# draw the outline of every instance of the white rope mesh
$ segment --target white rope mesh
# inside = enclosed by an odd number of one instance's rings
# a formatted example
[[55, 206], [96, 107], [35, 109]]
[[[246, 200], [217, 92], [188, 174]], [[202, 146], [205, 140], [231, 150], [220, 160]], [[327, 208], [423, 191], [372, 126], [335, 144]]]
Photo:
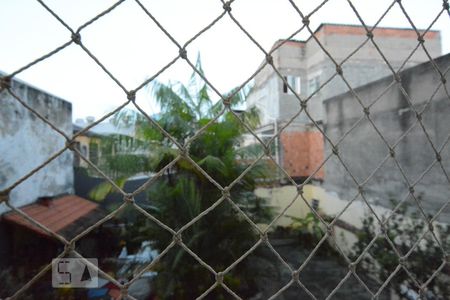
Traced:
[[[70, 252], [81, 258], [81, 254], [76, 252], [75, 245], [78, 241], [126, 208], [131, 207], [157, 224], [173, 236], [173, 241], [145, 268], [131, 280], [123, 284], [98, 268], [101, 275], [119, 287], [126, 298], [135, 299], [128, 294], [128, 289], [145, 271], [150, 269], [162, 259], [170, 249], [178, 245], [217, 279], [198, 299], [206, 297], [214, 288], [221, 286], [228, 292], [231, 298], [242, 299], [224, 281], [224, 276], [262, 244], [273, 253], [278, 261], [290, 271], [292, 279], [268, 299], [275, 299], [291, 286], [296, 285], [306, 292], [313, 300], [318, 298], [305, 286], [299, 274], [315, 256], [319, 249], [326, 240], [331, 240], [348, 267], [347, 273], [325, 299], [330, 299], [352, 275], [373, 299], [377, 298], [398, 272], [405, 271], [415, 284], [415, 288], [423, 294], [426, 290], [428, 285], [449, 262], [449, 254], [442, 246], [434, 230], [433, 224], [450, 202], [450, 198], [431, 219], [415, 195], [415, 187], [433, 166], [437, 165], [450, 186], [450, 178], [442, 162], [441, 154], [450, 140], [450, 134], [443, 145], [435, 145], [422, 121], [422, 114], [430, 103], [438, 89], [445, 85], [449, 70], [440, 70], [427, 49], [424, 38], [438, 18], [449, 13], [449, 4], [447, 0], [442, 1], [442, 8], [424, 32], [419, 32], [400, 0], [392, 2], [372, 28], [366, 24], [351, 0], [346, 1], [366, 32], [367, 38], [342, 61], [338, 62], [321, 42], [309, 25], [311, 17], [327, 4], [328, 0], [324, 1], [307, 15], [293, 0], [288, 0], [303, 25], [268, 52], [261, 45], [233, 14], [233, 0], [226, 2], [221, 0], [223, 9], [212, 21], [184, 44], [179, 43], [140, 0], [134, 0], [152, 23], [157, 26], [179, 51], [178, 56], [172, 58], [168, 64], [136, 87], [126, 87], [83, 42], [83, 34], [85, 29], [113, 11], [126, 0], [119, 1], [76, 29], [71, 28], [65, 21], [42, 0], [37, 0], [67, 31], [68, 41], [55, 49], [7, 75], [0, 78], [0, 92], [8, 94], [65, 139], [66, 145], [50, 157], [43, 163], [0, 192], [0, 203], [4, 202], [9, 208], [65, 245], [65, 250], [60, 254], [61, 258]], [[256, 77], [260, 71], [269, 66], [298, 100], [299, 109], [267, 142], [263, 142], [257, 133], [247, 124], [230, 107], [229, 99], [234, 95], [224, 97], [187, 56], [190, 44], [212, 28], [222, 18], [229, 18], [255, 46], [259, 49], [264, 62], [251, 76], [240, 85], [235, 94]], [[66, 134], [42, 115], [28, 105], [11, 87], [12, 78], [53, 56], [73, 44], [77, 45], [123, 92], [123, 103], [115, 109], [72, 136]], [[72, 151], [110, 183], [123, 197], [123, 204], [112, 212], [70, 240], [39, 223], [9, 201], [10, 192], [67, 150]], [[179, 155], [134, 192], [127, 193], [74, 146], [77, 137], [86, 133], [92, 128], [121, 110], [128, 105], [133, 106], [155, 127], [177, 147]], [[175, 63], [182, 60], [207, 83], [208, 87], [223, 101], [224, 107], [217, 116], [182, 144], [161, 127], [153, 117], [146, 113], [136, 99], [136, 93], [143, 93], [142, 89]], [[181, 158], [187, 159], [194, 167], [222, 193], [222, 197], [212, 205], [178, 230], [174, 230], [162, 222], [135, 202], [134, 197], [150, 186]], [[227, 186], [222, 186], [189, 155], [189, 145], [226, 112], [231, 112], [234, 116], [265, 150], [249, 166], [243, 173]], [[190, 249], [183, 241], [182, 237], [184, 232], [223, 202], [227, 202], [236, 209], [259, 236], [259, 240], [244, 254], [223, 270], [216, 270]], [[297, 195], [279, 212], [265, 229], [258, 227], [233, 200], [229, 191], [264, 157], [274, 164], [288, 181], [297, 187]], [[299, 96], [286, 80], [281, 71], [275, 66], [272, 55], [290, 39], [301, 32], [308, 32], [324, 54], [331, 60], [336, 69], [333, 75], [322, 83], [314, 93], [304, 98]], [[272, 155], [269, 147], [300, 114], [305, 114], [311, 123], [322, 135], [332, 150], [302, 184], [297, 184]], [[272, 244], [268, 236], [269, 231], [298, 199], [302, 200], [325, 228], [324, 235], [299, 268], [295, 269], [283, 259]], [[361, 107], [361, 117], [335, 143], [331, 140], [318, 122], [313, 118], [308, 108], [311, 99], [335, 78], [341, 78]], [[333, 156], [341, 163], [344, 170], [358, 188], [358, 191], [341, 212], [328, 222], [313, 208], [303, 195], [303, 189], [306, 184], [310, 183], [316, 174]], [[364, 105], [363, 101], [348, 80], [343, 69], [344, 64], [367, 43], [371, 42], [393, 75], [393, 82], [368, 105]], [[386, 156], [364, 181], [358, 181], [341, 157], [340, 148], [348, 136], [364, 120], [368, 121], [386, 146]], [[363, 199], [381, 230], [353, 262], [338, 245], [333, 232], [333, 226], [359, 196]], [[386, 15], [394, 7], [399, 7], [417, 36], [417, 45], [398, 70], [393, 68], [374, 38], [374, 31]], [[393, 86], [397, 86], [407, 101], [410, 109], [415, 115], [415, 123], [393, 143], [389, 143], [371, 117], [371, 107]], [[366, 184], [387, 160], [393, 160], [409, 189], [409, 193], [400, 201], [387, 218], [381, 218], [365, 195]], [[417, 110], [403, 85], [399, 74], [413, 55], [420, 47], [424, 51], [441, 81], [425, 103], [421, 110]], [[429, 226], [418, 238], [406, 255], [400, 253], [387, 233], [389, 221], [408, 197], [412, 197], [418, 210]], [[384, 237], [398, 257], [398, 265], [378, 290], [371, 290], [356, 272], [356, 267], [379, 237]], [[421, 128], [435, 155], [435, 160], [414, 183], [410, 181], [396, 156], [396, 146], [407, 136], [408, 132], [417, 126]], [[442, 250], [442, 263], [426, 282], [418, 282], [406, 263], [411, 254], [426, 234], [431, 234]], [[19, 299], [28, 289], [52, 268], [50, 263], [7, 299]], [[445, 90], [450, 102], [450, 94]]]

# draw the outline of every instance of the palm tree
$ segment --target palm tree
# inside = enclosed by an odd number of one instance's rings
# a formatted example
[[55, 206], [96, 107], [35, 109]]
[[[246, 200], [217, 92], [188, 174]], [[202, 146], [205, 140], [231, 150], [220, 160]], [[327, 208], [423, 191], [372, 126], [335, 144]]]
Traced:
[[[152, 93], [161, 110], [156, 121], [171, 137], [164, 135], [161, 130], [149, 122], [142, 114], [125, 112], [118, 116], [118, 120], [132, 121], [136, 128], [136, 137], [142, 141], [146, 141], [151, 150], [145, 162], [141, 162], [142, 171], [158, 172], [179, 155], [176, 143], [180, 145], [189, 144], [189, 157], [222, 186], [227, 186], [237, 178], [249, 165], [249, 156], [240, 145], [245, 128], [232, 110], [234, 106], [243, 103], [245, 94], [232, 90], [226, 97], [230, 97], [231, 107], [225, 107], [220, 101], [214, 104], [211, 99], [208, 87], [194, 71], [187, 86], [179, 82], [166, 84], [157, 82], [152, 85]], [[222, 193], [188, 158], [182, 157], [150, 186], [146, 203], [139, 203], [151, 214], [174, 230], [178, 230], [222, 198]], [[236, 209], [232, 204], [225, 200], [182, 233], [183, 243], [216, 271], [223, 271], [254, 245], [259, 237], [254, 229]], [[156, 267], [158, 274], [155, 284], [156, 290], [162, 299], [192, 299], [198, 297], [214, 283], [213, 275], [181, 247], [175, 246], [163, 257]], [[257, 179], [268, 177], [264, 164], [257, 164], [230, 190], [230, 199], [256, 223], [266, 222], [272, 218], [271, 209], [253, 193]], [[232, 289], [243, 297], [248, 297], [255, 293], [257, 280], [264, 274], [259, 269], [264, 250], [257, 248], [252, 255], [241, 262], [225, 275], [224, 282]], [[140, 239], [153, 241], [156, 248], [161, 252], [171, 243], [173, 235], [146, 218], [135, 221], [141, 225], [132, 227], [134, 236]], [[255, 128], [259, 124], [258, 112], [254, 109], [238, 116], [251, 127]], [[221, 299], [230, 298], [226, 291], [217, 287], [208, 297], [212, 299]], [[106, 189], [111, 188], [106, 184], [96, 191], [104, 190], [96, 195], [104, 198]], [[199, 58], [195, 67], [203, 74], [201, 63]], [[195, 134], [203, 128], [201, 135]], [[134, 171], [136, 166], [130, 166]]]

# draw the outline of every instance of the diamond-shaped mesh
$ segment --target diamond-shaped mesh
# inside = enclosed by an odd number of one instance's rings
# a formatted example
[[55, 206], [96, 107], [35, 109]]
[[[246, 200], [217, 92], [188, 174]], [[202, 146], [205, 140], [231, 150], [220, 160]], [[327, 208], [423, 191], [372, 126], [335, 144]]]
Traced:
[[[233, 9], [235, 0], [227, 1], [221, 0], [222, 12], [212, 18], [211, 22], [182, 45], [158, 20], [149, 8], [138, 0], [134, 0], [150, 21], [157, 26], [178, 50], [178, 56], [168, 59], [169, 63], [136, 87], [126, 87], [83, 42], [84, 30], [112, 12], [126, 0], [121, 0], [75, 29], [70, 26], [43, 0], [37, 0], [42, 7], [58, 21], [70, 37], [67, 42], [9, 74], [0, 78], [0, 91], [11, 96], [38, 118], [65, 139], [66, 145], [40, 165], [0, 192], [0, 201], [6, 204], [9, 208], [66, 246], [60, 257], [71, 253], [83, 258], [75, 249], [75, 244], [89, 233], [117, 215], [127, 207], [135, 209], [173, 236], [173, 241], [160, 253], [158, 257], [131, 280], [123, 284], [99, 268], [99, 274], [120, 288], [123, 296], [129, 299], [136, 299], [127, 294], [128, 289], [145, 271], [150, 269], [174, 247], [180, 247], [211, 274], [216, 280], [198, 299], [206, 298], [213, 289], [220, 286], [229, 293], [230, 298], [241, 299], [224, 281], [224, 277], [257, 248], [263, 246], [270, 250], [282, 266], [290, 272], [291, 279], [269, 298], [275, 299], [294, 286], [313, 299], [318, 299], [302, 281], [302, 272], [315, 257], [320, 247], [330, 239], [349, 269], [325, 299], [331, 299], [352, 276], [373, 299], [377, 298], [393, 278], [400, 272], [405, 273], [415, 284], [415, 288], [424, 295], [428, 285], [443, 270], [448, 267], [448, 254], [441, 244], [434, 230], [434, 222], [450, 203], [450, 199], [430, 218], [413, 189], [432, 168], [439, 168], [444, 179], [450, 184], [450, 179], [441, 158], [450, 140], [450, 134], [442, 145], [436, 145], [429, 133], [422, 117], [438, 89], [443, 87], [450, 102], [450, 97], [445, 84], [448, 70], [441, 70], [431, 56], [424, 42], [426, 34], [440, 17], [450, 15], [448, 0], [442, 0], [442, 8], [425, 31], [419, 31], [400, 0], [392, 1], [374, 26], [368, 26], [351, 0], [346, 1], [350, 8], [365, 30], [367, 37], [361, 45], [352, 51], [341, 61], [337, 61], [310, 26], [310, 19], [330, 1], [326, 0], [307, 14], [292, 0], [288, 1], [302, 26], [267, 52], [235, 15]], [[72, 136], [67, 135], [44, 116], [28, 105], [11, 86], [12, 78], [46, 60], [75, 43], [123, 92], [125, 101], [115, 109]], [[67, 150], [74, 152], [107, 181], [123, 196], [123, 203], [111, 213], [70, 240], [40, 224], [11, 203], [9, 199], [10, 192]], [[127, 193], [79, 150], [74, 145], [76, 137], [86, 133], [93, 127], [117, 113], [127, 106], [134, 107], [156, 128], [175, 145], [178, 155], [144, 184], [131, 193]], [[178, 141], [147, 113], [136, 99], [136, 93], [142, 93], [144, 88], [174, 64], [183, 61], [197, 74], [220, 99], [225, 106], [213, 119], [186, 141]], [[235, 90], [233, 95], [224, 96], [187, 56], [189, 46], [213, 28], [219, 20], [229, 18], [259, 51], [263, 62], [252, 75]], [[182, 227], [176, 230], [169, 227], [135, 202], [133, 198], [152, 184], [180, 159], [185, 159], [222, 193], [222, 197]], [[222, 186], [189, 155], [189, 144], [226, 112], [232, 113], [256, 143], [260, 144], [264, 152], [253, 161], [243, 173], [227, 186]], [[220, 270], [215, 269], [190, 249], [182, 239], [183, 233], [219, 205], [232, 205], [259, 236], [257, 242], [230, 265]], [[270, 67], [298, 101], [298, 109], [288, 121], [281, 125], [276, 134], [265, 140], [239, 117], [238, 113], [231, 109], [229, 99], [241, 90], [266, 67]], [[270, 224], [263, 229], [256, 225], [232, 199], [229, 192], [263, 158], [270, 160], [277, 168], [278, 175], [283, 177], [297, 188], [297, 193], [287, 206], [283, 207]], [[331, 62], [335, 69], [332, 75], [321, 83], [315, 92], [306, 97], [300, 96], [283, 75], [274, 62], [274, 53], [300, 32], [309, 32], [319, 49]], [[314, 129], [322, 134], [331, 151], [301, 184], [297, 183], [283, 167], [280, 161], [269, 148], [294, 121], [300, 115], [304, 115]], [[280, 254], [269, 238], [268, 233], [286, 213], [295, 201], [304, 201], [323, 228], [323, 235], [298, 268], [293, 268]], [[331, 158], [337, 161], [344, 176], [348, 176], [358, 192], [332, 220], [325, 220], [310, 204], [304, 196], [303, 187], [312, 181], [316, 174]], [[361, 115], [348, 130], [337, 139], [330, 138], [308, 108], [314, 96], [319, 93], [332, 81], [338, 79], [343, 83], [354, 98], [354, 106], [361, 110]], [[372, 44], [393, 76], [393, 80], [384, 91], [373, 99], [362, 99], [349, 80], [344, 69], [349, 59], [368, 43]], [[339, 247], [332, 229], [355, 200], [361, 198], [380, 227], [378, 233], [355, 260], [351, 260], [347, 253]], [[375, 30], [382, 20], [394, 7], [401, 10], [417, 36], [417, 45], [399, 66], [394, 67], [386, 57], [376, 39]], [[349, 163], [343, 157], [342, 153], [347, 140], [351, 138], [352, 132], [363, 123], [378, 135], [386, 150], [378, 164], [364, 180], [355, 176]], [[366, 186], [388, 160], [392, 161], [409, 191], [404, 198], [394, 207], [388, 218], [381, 218], [365, 195]], [[380, 126], [372, 119], [371, 110], [389, 89], [397, 87], [415, 118], [413, 124], [395, 141], [386, 139]], [[429, 99], [419, 109], [404, 87], [400, 74], [418, 49], [423, 51], [441, 80], [439, 86], [429, 94]], [[431, 165], [418, 176], [411, 178], [396, 156], [396, 146], [416, 127], [421, 129], [435, 157]], [[427, 227], [420, 235], [412, 239], [411, 248], [405, 253], [400, 252], [389, 233], [389, 221], [408, 198], [413, 200]], [[380, 238], [391, 247], [398, 259], [395, 267], [376, 290], [370, 289], [357, 272], [358, 266], [369, 253], [371, 248]], [[408, 259], [426, 236], [434, 240], [442, 251], [442, 262], [426, 282], [417, 281], [417, 277], [408, 267]], [[52, 268], [50, 263], [12, 295], [9, 299], [18, 299]]]

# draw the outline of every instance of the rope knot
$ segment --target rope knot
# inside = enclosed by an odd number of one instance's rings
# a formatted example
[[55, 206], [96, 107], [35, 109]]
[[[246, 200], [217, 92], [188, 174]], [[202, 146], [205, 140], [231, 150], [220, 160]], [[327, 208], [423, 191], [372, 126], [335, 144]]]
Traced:
[[136, 92], [133, 90], [132, 90], [128, 92], [127, 95], [127, 99], [133, 102], [135, 101], [136, 97]]
[[434, 232], [434, 226], [431, 222], [429, 223], [428, 224], [428, 228], [430, 232]]
[[0, 80], [0, 90], [7, 89], [9, 89], [11, 86], [11, 77], [5, 76], [6, 77], [1, 77]]
[[179, 51], [179, 54], [182, 59], [187, 59], [187, 50], [185, 48], [181, 48]]
[[65, 148], [66, 146], [69, 150], [74, 151], [75, 151], [75, 141], [73, 140], [67, 140], [65, 143]]
[[216, 277], [216, 281], [219, 285], [223, 284], [224, 278], [224, 273], [222, 272], [218, 272], [215, 277]]
[[305, 110], [307, 108], [307, 104], [306, 101], [301, 101], [300, 104], [301, 109]]
[[75, 44], [80, 45], [81, 43], [81, 36], [79, 32], [75, 33], [73, 33], [71, 37], [72, 40]]
[[9, 201], [9, 191], [7, 190], [3, 190], [5, 191], [0, 191], [0, 203], [5, 202], [5, 203]]
[[266, 61], [269, 65], [273, 65], [273, 57], [269, 54], [267, 55], [266, 56]]
[[395, 150], [392, 148], [390, 148], [389, 151], [389, 153], [391, 157], [395, 157]]
[[294, 281], [299, 281], [299, 271], [297, 270], [292, 272], [292, 277]]
[[260, 236], [261, 241], [266, 242], [268, 242], [269, 241], [267, 233], [261, 233]]
[[264, 144], [263, 146], [264, 152], [265, 155], [269, 157], [270, 155], [271, 157], [271, 150], [269, 145]]
[[364, 187], [361, 185], [359, 185], [358, 188], [358, 190], [361, 195], [364, 194], [365, 190], [364, 192]]
[[73, 242], [68, 242], [70, 243], [66, 244], [64, 248], [66, 253], [70, 253], [75, 250], [75, 243]]
[[310, 23], [309, 17], [307, 16], [305, 16], [302, 21], [302, 23], [306, 26], [308, 26]]
[[135, 200], [132, 194], [130, 193], [129, 193], [125, 195], [124, 194], [123, 201], [131, 204], [135, 202]]
[[332, 152], [334, 155], [338, 155], [339, 153], [337, 146], [334, 146], [333, 144], [332, 148]]
[[386, 225], [384, 224], [380, 224], [380, 232], [384, 235], [388, 234], [387, 233]]
[[229, 2], [227, 2], [223, 4], [223, 9], [228, 13], [230, 13], [232, 9], [231, 7], [231, 3]]
[[366, 116], [369, 116], [370, 115], [370, 111], [369, 107], [364, 107], [363, 111]]
[[297, 185], [297, 192], [299, 195], [303, 195], [303, 191], [304, 193], [303, 189], [303, 185], [299, 185], [298, 187]]
[[189, 156], [189, 145], [185, 145], [181, 148], [180, 149], [179, 154], [183, 157], [185, 158]]
[[331, 225], [327, 225], [327, 229], [326, 227], [327, 234], [331, 237], [332, 237], [334, 233], [333, 226]]
[[231, 99], [229, 98], [224, 98], [222, 101], [223, 105], [227, 107], [230, 107], [231, 105]]
[[416, 113], [416, 117], [420, 122], [422, 119], [422, 114], [418, 112]]
[[175, 242], [177, 244], [181, 244], [182, 242], [182, 238], [181, 233], [177, 233], [173, 235], [173, 242]]
[[354, 262], [350, 262], [352, 263], [349, 263], [348, 267], [351, 272], [354, 273], [356, 272], [356, 263]]
[[230, 197], [230, 189], [227, 185], [227, 187], [224, 187], [222, 193], [223, 196], [226, 197]]

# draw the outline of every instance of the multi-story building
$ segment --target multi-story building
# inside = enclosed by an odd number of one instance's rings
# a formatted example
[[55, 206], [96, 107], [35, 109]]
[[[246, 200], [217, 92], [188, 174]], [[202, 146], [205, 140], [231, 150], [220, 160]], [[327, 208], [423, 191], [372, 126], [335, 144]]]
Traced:
[[[348, 91], [349, 88], [337, 71], [335, 62], [341, 66], [343, 76], [349, 85], [354, 88], [393, 73], [368, 36], [364, 27], [352, 25], [322, 24], [315, 30], [314, 35], [334, 60], [334, 61], [323, 51], [315, 39], [311, 37], [305, 41], [291, 40], [281, 40], [276, 42], [272, 49], [278, 48], [272, 54], [274, 65], [285, 79], [284, 81], [270, 65], [265, 66], [261, 72], [255, 77], [254, 86], [247, 99], [247, 107], [257, 106], [261, 114], [261, 126], [257, 132], [263, 136], [272, 136], [289, 123], [275, 142], [277, 146], [276, 157], [282, 167], [295, 179], [301, 179], [312, 175], [316, 179], [323, 179], [324, 170], [319, 168], [324, 156], [323, 137], [311, 119], [320, 125], [326, 122], [323, 106], [323, 100]], [[416, 31], [409, 29], [378, 27], [372, 31], [374, 41], [395, 71], [409, 67], [428, 60], [428, 55], [420, 48]], [[439, 31], [428, 31], [424, 36], [426, 48], [432, 57], [441, 55], [441, 40]], [[308, 99], [307, 109], [309, 116], [304, 112], [296, 116], [301, 108], [299, 100], [287, 85], [286, 81], [302, 100]], [[417, 51], [412, 55], [413, 50], [418, 47]]]

